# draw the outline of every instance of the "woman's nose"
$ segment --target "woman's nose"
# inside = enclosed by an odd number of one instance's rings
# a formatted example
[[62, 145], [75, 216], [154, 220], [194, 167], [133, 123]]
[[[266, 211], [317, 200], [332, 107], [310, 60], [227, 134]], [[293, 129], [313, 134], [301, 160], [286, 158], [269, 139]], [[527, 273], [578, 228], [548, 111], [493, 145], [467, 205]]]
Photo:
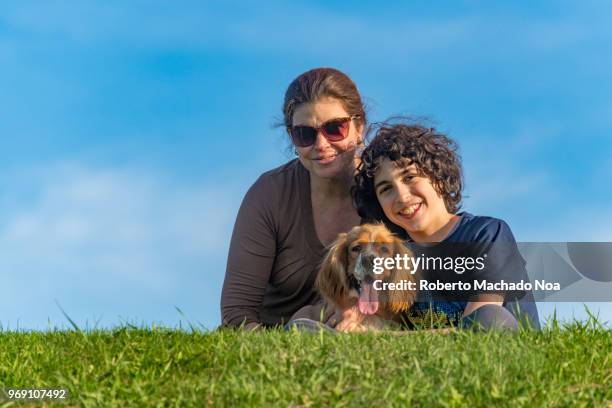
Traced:
[[326, 148], [329, 144], [328, 140], [325, 137], [321, 132], [320, 129], [317, 133], [315, 141], [313, 145], [314, 148], [318, 150], [322, 150]]

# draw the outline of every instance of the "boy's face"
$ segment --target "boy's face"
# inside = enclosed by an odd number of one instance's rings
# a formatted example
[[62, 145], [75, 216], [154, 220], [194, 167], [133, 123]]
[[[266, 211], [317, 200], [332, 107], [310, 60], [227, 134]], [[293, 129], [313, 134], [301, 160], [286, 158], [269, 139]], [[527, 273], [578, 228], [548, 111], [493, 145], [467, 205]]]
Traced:
[[434, 188], [429, 178], [419, 175], [415, 165], [399, 165], [386, 158], [379, 167], [375, 174], [374, 183], [377, 198], [387, 218], [395, 224], [401, 227], [417, 242], [431, 242], [439, 240], [436, 233], [446, 226], [452, 215], [447, 210], [443, 199]]

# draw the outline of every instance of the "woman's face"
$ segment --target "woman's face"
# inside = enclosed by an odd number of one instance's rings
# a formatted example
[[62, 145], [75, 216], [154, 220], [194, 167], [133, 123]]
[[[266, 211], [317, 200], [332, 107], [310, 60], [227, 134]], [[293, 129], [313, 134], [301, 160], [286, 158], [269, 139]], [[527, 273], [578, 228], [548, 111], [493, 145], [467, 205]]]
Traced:
[[407, 166], [398, 165], [392, 161], [385, 158], [376, 172], [374, 178], [375, 191], [380, 205], [388, 219], [395, 224], [401, 227], [417, 242], [427, 242], [430, 237], [447, 223], [450, 215], [447, 210], [443, 199], [434, 188], [428, 177], [419, 175], [414, 164]]
[[[337, 142], [331, 142], [319, 131], [313, 144], [306, 147], [296, 147], [300, 161], [311, 174], [323, 178], [333, 178], [345, 176], [349, 172], [355, 170], [355, 150], [361, 140], [362, 126], [355, 120], [351, 120], [349, 124], [349, 131], [347, 137]], [[317, 128], [328, 121], [340, 118], [345, 118], [350, 116], [339, 101], [333, 98], [325, 98], [315, 102], [301, 104], [295, 109], [292, 120], [292, 126], [309, 126]]]

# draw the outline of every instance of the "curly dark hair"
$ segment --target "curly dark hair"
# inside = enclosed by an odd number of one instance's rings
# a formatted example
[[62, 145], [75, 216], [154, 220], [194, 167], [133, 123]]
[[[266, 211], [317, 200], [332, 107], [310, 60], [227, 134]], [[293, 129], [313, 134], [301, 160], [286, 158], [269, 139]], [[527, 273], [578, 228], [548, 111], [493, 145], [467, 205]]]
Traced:
[[403, 166], [414, 164], [419, 174], [428, 178], [436, 191], [440, 194], [443, 199], [447, 210], [455, 215], [461, 207], [462, 191], [463, 186], [461, 160], [458, 151], [458, 146], [452, 139], [436, 130], [417, 123], [398, 123], [387, 121], [371, 129], [371, 133], [375, 133], [374, 137], [362, 154], [362, 160], [355, 178], [355, 184], [352, 189], [353, 198], [359, 215], [368, 222], [382, 221], [393, 231], [401, 235], [405, 235], [404, 231], [387, 219], [378, 201], [374, 186], [374, 176], [385, 158]]

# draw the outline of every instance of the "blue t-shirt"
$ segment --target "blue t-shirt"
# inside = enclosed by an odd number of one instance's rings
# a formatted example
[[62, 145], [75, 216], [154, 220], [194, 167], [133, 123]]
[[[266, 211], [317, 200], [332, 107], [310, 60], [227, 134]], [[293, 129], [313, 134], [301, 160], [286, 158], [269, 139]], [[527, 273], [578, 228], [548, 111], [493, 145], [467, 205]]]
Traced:
[[[492, 217], [476, 216], [466, 212], [458, 213], [460, 218], [451, 233], [441, 242], [432, 246], [424, 247], [415, 243], [409, 238], [406, 243], [408, 247], [421, 249], [430, 256], [450, 256], [456, 259], [466, 256], [485, 259], [486, 267], [481, 270], [476, 269], [460, 274], [454, 272], [424, 271], [421, 278], [429, 281], [445, 279], [449, 282], [460, 279], [465, 281], [512, 282], [528, 279], [525, 267], [525, 262], [519, 252], [513, 235], [510, 228], [505, 221]], [[408, 321], [415, 325], [435, 325], [456, 324], [462, 315], [470, 296], [479, 293], [486, 293], [486, 291], [480, 290], [476, 292], [441, 292], [421, 291], [418, 300], [407, 314]], [[517, 311], [511, 306], [521, 299], [531, 299], [531, 310], [522, 309], [521, 312], [527, 313], [530, 320], [537, 322], [537, 310], [533, 301], [533, 294], [522, 291], [503, 292], [506, 307], [516, 315]]]

